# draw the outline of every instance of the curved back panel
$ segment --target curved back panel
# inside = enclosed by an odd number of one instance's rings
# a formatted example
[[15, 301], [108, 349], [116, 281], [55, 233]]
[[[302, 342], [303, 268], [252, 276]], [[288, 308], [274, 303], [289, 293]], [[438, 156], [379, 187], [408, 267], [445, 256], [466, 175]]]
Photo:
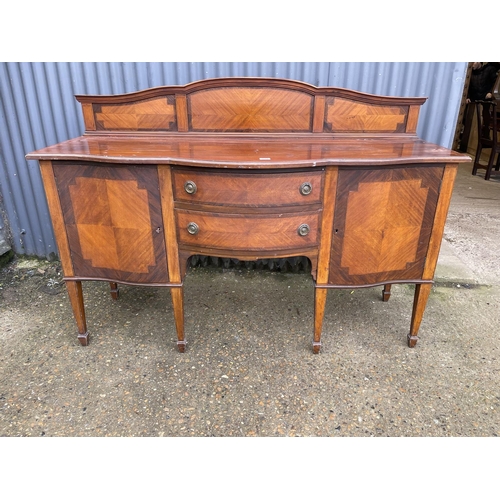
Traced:
[[92, 109], [92, 114], [95, 125], [95, 130], [100, 131], [110, 131], [114, 130], [131, 131], [177, 131], [177, 121], [175, 103], [175, 99], [173, 95], [166, 96], [129, 103], [122, 104], [118, 103], [114, 104], [93, 104]]
[[362, 103], [343, 98], [333, 97], [326, 97], [326, 104], [324, 126], [324, 132], [340, 133], [359, 132], [369, 131], [375, 133], [388, 133], [395, 132], [404, 133], [406, 130], [409, 108], [409, 106], [388, 106]]
[[204, 132], [312, 132], [312, 121], [314, 106], [314, 97], [310, 94], [299, 91], [266, 87], [224, 87], [224, 88], [204, 90], [191, 93], [187, 98], [189, 127], [189, 131]]
[[199, 81], [183, 86], [158, 87], [132, 93], [110, 96], [75, 96], [82, 104], [86, 133], [121, 132], [186, 132], [203, 133], [208, 132], [247, 133], [408, 133], [415, 134], [420, 106], [425, 102], [426, 98], [408, 98], [379, 96], [333, 87], [318, 87], [302, 82], [270, 78], [219, 78]]

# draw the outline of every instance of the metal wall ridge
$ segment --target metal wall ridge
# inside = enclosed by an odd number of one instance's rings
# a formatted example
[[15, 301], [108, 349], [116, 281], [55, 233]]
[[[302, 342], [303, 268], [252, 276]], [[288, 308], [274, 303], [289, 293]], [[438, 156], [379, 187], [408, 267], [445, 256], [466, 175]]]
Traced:
[[12, 236], [11, 247], [18, 254], [53, 259], [58, 254], [37, 161], [25, 160], [26, 153], [81, 135], [84, 128], [79, 104], [73, 96], [85, 94], [122, 94], [160, 86], [181, 85], [208, 78], [235, 77], [274, 77], [302, 81], [319, 87], [332, 86], [378, 95], [408, 97], [429, 97], [422, 107], [417, 132], [422, 139], [447, 147], [452, 145], [467, 69], [467, 62], [189, 62], [170, 62], [164, 63], [134, 62], [0, 62], [0, 204], [0, 210]]

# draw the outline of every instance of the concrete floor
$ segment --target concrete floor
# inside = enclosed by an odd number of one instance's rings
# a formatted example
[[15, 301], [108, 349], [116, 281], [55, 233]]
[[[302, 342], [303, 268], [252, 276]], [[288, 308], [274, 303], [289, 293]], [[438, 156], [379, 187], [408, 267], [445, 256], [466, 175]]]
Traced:
[[313, 286], [310, 275], [200, 268], [191, 269], [185, 282], [187, 352], [177, 353], [170, 296], [167, 290], [121, 286], [119, 301], [111, 301], [106, 283], [83, 283], [91, 342], [86, 348], [77, 343], [75, 325], [57, 264], [19, 259], [6, 267], [0, 273], [0, 436], [494, 436], [500, 434], [500, 267], [497, 262], [500, 237], [500, 175], [488, 181], [471, 175], [471, 165], [460, 167], [446, 228], [434, 285], [420, 331], [420, 340], [413, 350], [406, 346], [414, 288], [409, 285], [394, 286], [390, 302], [381, 302], [381, 288], [329, 291], [321, 354], [312, 355]]

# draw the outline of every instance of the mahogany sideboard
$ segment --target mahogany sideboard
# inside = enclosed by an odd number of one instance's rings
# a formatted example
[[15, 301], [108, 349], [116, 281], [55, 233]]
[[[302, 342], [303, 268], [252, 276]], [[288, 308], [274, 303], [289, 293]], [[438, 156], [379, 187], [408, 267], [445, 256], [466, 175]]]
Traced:
[[471, 161], [469, 157], [419, 139], [416, 133], [419, 111], [426, 98], [385, 97], [332, 87], [316, 87], [302, 82], [270, 78], [219, 78], [195, 82], [184, 86], [158, 87], [127, 94], [108, 96], [78, 95], [86, 128], [83, 136], [27, 154], [26, 159], [39, 161], [67, 289], [82, 345], [89, 343], [81, 281], [86, 280], [109, 280], [113, 298], [118, 297], [117, 283], [170, 287], [179, 349], [185, 351], [183, 282], [191, 255], [206, 255], [243, 260], [305, 256], [310, 260], [314, 287], [313, 353], [320, 351], [323, 319], [328, 289], [383, 286], [383, 300], [388, 300], [392, 283], [415, 283], [413, 312], [407, 341], [413, 348], [431, 288], [458, 163]]

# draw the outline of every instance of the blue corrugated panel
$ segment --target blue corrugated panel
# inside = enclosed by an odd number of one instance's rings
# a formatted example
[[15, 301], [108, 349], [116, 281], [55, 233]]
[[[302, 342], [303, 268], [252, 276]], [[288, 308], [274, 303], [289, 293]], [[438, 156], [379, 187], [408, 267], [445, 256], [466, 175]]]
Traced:
[[86, 63], [0, 63], [0, 188], [7, 217], [13, 237], [12, 246], [16, 253], [49, 258], [55, 256], [57, 251], [37, 162], [24, 160], [25, 153], [81, 135], [83, 131], [83, 121], [79, 105], [74, 98], [74, 94], [117, 94], [165, 85], [183, 85], [193, 81], [209, 78], [235, 76], [260, 76], [286, 78], [303, 81], [319, 86], [335, 86], [376, 94], [394, 96], [425, 96], [429, 98], [421, 111], [418, 133], [423, 139], [448, 147], [452, 144], [467, 67], [467, 63], [385, 62], [355, 63], [313, 62], [252, 62]]

